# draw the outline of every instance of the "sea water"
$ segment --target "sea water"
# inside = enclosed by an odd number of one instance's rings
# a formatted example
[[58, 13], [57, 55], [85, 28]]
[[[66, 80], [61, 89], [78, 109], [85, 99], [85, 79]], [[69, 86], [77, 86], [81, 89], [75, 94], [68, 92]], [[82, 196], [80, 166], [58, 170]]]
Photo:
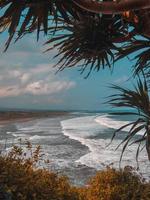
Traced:
[[[110, 143], [114, 131], [127, 123], [131, 122], [133, 118], [118, 117], [110, 115], [106, 112], [102, 113], [74, 112], [67, 115], [33, 120], [27, 122], [17, 123], [13, 123], [0, 127], [0, 144], [4, 146], [8, 149], [11, 148], [12, 144], [19, 144], [21, 138], [21, 145], [24, 146], [24, 142], [27, 140], [31, 142], [33, 146], [40, 145], [42, 152], [50, 162], [48, 166], [50, 170], [54, 170], [59, 173], [67, 175], [72, 183], [78, 185], [85, 184], [89, 177], [95, 174], [97, 170], [105, 169], [108, 165], [119, 169], [120, 165], [119, 161], [123, 145], [116, 150], [116, 148], [127, 134], [130, 128], [128, 127], [118, 134], [114, 140]], [[125, 152], [121, 163], [121, 167], [127, 166], [137, 167], [136, 156], [136, 151], [138, 146], [134, 144], [127, 148]], [[145, 149], [144, 148], [139, 157], [139, 173], [148, 180], [150, 180], [150, 166]], [[142, 135], [143, 131], [138, 134]]]

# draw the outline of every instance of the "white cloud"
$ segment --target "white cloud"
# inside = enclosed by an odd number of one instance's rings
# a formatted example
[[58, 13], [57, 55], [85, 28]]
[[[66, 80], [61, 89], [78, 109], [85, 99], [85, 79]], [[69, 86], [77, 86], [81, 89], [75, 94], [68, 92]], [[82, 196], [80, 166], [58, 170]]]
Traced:
[[31, 75], [28, 73], [23, 73], [22, 75], [21, 73], [20, 79], [22, 83], [24, 83], [28, 82], [29, 78], [30, 80]]
[[14, 76], [12, 77], [18, 77], [22, 74], [21, 73], [19, 70], [12, 70], [14, 71], [9, 71], [9, 73], [10, 77]]
[[[33, 39], [33, 38], [28, 36], [25, 40], [25, 42], [21, 42], [21, 41], [16, 44], [11, 46], [6, 53], [0, 55], [1, 56], [0, 63], [1, 74], [0, 75], [0, 98], [11, 97], [21, 97], [26, 94], [25, 98], [29, 98], [31, 99], [35, 97], [38, 101], [47, 102], [58, 102], [57, 99], [63, 99], [61, 98], [57, 98], [57, 96], [61, 95], [68, 90], [76, 86], [76, 83], [73, 81], [68, 79], [68, 77], [60, 77], [60, 75], [55, 75], [56, 69], [53, 68], [53, 64], [50, 58], [50, 54], [42, 54], [42, 50], [40, 48], [40, 43], [36, 44]], [[30, 93], [30, 98], [29, 96]]]
[[68, 81], [57, 81], [50, 83], [45, 82], [41, 80], [41, 81], [34, 82], [27, 85], [24, 91], [26, 93], [28, 93], [36, 95], [47, 95], [59, 93], [59, 92], [68, 90], [69, 89], [74, 87], [75, 85], [75, 83], [71, 81], [70, 82]]
[[17, 96], [21, 94], [21, 90], [16, 86], [5, 86], [7, 87], [3, 86], [5, 87], [0, 87], [0, 98], [12, 96]]
[[36, 65], [36, 67], [35, 67], [30, 70], [32, 72], [30, 73], [38, 74], [52, 72], [50, 73], [54, 72], [53, 73], [56, 71], [53, 67], [53, 64], [50, 64], [45, 63], [41, 64]]
[[120, 84], [127, 81], [129, 78], [128, 76], [124, 75], [123, 77], [119, 78], [113, 82], [116, 82], [114, 83]]
[[65, 78], [65, 77], [61, 78], [57, 76], [54, 74], [54, 70], [50, 68], [48, 64], [44, 64], [39, 66], [38, 66], [28, 70], [25, 70], [21, 68], [16, 70], [16, 69], [8, 71], [8, 69], [2, 71], [2, 75], [3, 79], [0, 79], [0, 98], [14, 96], [26, 95], [27, 94], [36, 95], [40, 96], [41, 95], [46, 95], [46, 96], [50, 95], [54, 95], [59, 93], [64, 92], [74, 87], [75, 87], [76, 83], [73, 81], [66, 79]]

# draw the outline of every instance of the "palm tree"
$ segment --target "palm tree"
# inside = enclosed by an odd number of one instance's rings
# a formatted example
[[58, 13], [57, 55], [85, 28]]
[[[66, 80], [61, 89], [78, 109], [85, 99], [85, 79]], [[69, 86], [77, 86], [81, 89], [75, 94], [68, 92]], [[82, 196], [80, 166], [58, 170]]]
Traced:
[[150, 8], [150, 0], [116, 0], [109, 1], [105, 0], [102, 2], [95, 1], [89, 0], [73, 0], [73, 2], [81, 8], [86, 10], [90, 12], [98, 13], [109, 14], [116, 14], [121, 13], [126, 11], [146, 9]]
[[[64, 19], [58, 19], [58, 23], [60, 20], [60, 25], [55, 26], [50, 28], [49, 34], [52, 38], [46, 42], [46, 46], [47, 45], [51, 47], [46, 50], [48, 51], [53, 49], [57, 47], [58, 53], [55, 57], [62, 56], [56, 66], [59, 66], [59, 70], [62, 70], [67, 67], [72, 67], [77, 65], [81, 66], [81, 73], [83, 73], [86, 68], [90, 67], [87, 77], [93, 69], [98, 71], [102, 68], [103, 69], [108, 66], [111, 70], [113, 64], [115, 60], [115, 53], [119, 52], [121, 49], [115, 42], [120, 38], [126, 37], [124, 33], [123, 26], [120, 20], [117, 16], [112, 16], [108, 18], [107, 16], [91, 15], [84, 16], [80, 14], [78, 19], [73, 19], [68, 23], [61, 23]], [[107, 31], [107, 36], [106, 34]]]
[[[115, 138], [116, 134], [123, 130], [127, 127], [131, 127], [127, 135], [118, 147], [122, 144], [124, 144], [120, 160], [121, 161], [124, 152], [127, 146], [136, 143], [140, 144], [139, 145], [137, 151], [136, 158], [138, 159], [139, 152], [140, 152], [141, 145], [145, 140], [146, 151], [147, 149], [148, 158], [150, 161], [150, 101], [149, 97], [147, 83], [145, 78], [143, 81], [139, 78], [137, 82], [137, 86], [135, 86], [133, 90], [127, 89], [114, 85], [113, 84], [112, 89], [115, 89], [116, 93], [115, 95], [111, 95], [110, 98], [111, 98], [108, 102], [114, 107], [134, 109], [134, 111], [128, 112], [129, 111], [114, 113], [112, 114], [119, 115], [134, 115], [136, 118], [136, 120], [125, 125], [124, 125], [115, 131], [113, 135], [112, 140]], [[143, 135], [140, 136], [140, 138], [134, 138], [138, 133], [143, 130]]]
[[[62, 60], [60, 57], [60, 62], [63, 61], [61, 69], [65, 67], [75, 66], [77, 64], [82, 63], [83, 69], [90, 63], [92, 69], [98, 70], [107, 65], [109, 66], [124, 55], [128, 56], [127, 52], [133, 52], [137, 51], [136, 48], [131, 48], [131, 46], [135, 44], [135, 37], [140, 35], [149, 41], [150, 37], [149, 8], [150, 0], [125, 0], [109, 1], [105, 0], [101, 2], [86, 0], [43, 0], [23, 0], [19, 3], [15, 0], [2, 0], [0, 3], [1, 14], [0, 21], [0, 28], [1, 32], [8, 30], [9, 36], [5, 49], [6, 51], [14, 36], [16, 36], [16, 41], [21, 38], [26, 34], [37, 30], [37, 40], [41, 31], [46, 35], [50, 35], [53, 28], [54, 43], [61, 41], [56, 38], [58, 31], [57, 27], [60, 22], [60, 17], [62, 26], [61, 29], [66, 31], [70, 30], [70, 35], [74, 36], [74, 40], [71, 40], [71, 47], [67, 47], [73, 50], [76, 44], [74, 42], [79, 42], [79, 46], [77, 45], [74, 51], [74, 54], [69, 54], [69, 58], [65, 59], [65, 56], [68, 51], [66, 48], [66, 43], [61, 45], [65, 45], [65, 51], [61, 49], [60, 54], [64, 53]], [[87, 26], [87, 19], [89, 17], [91, 25]], [[147, 60], [149, 60], [150, 55], [147, 50]], [[142, 61], [145, 55], [140, 54]], [[52, 25], [52, 22], [55, 22], [55, 29]], [[84, 32], [89, 30], [89, 35]], [[92, 48], [92, 42], [96, 49]], [[81, 43], [85, 50], [81, 49]], [[47, 43], [51, 44], [52, 39]], [[78, 58], [75, 60], [75, 53]], [[99, 9], [96, 13], [95, 8]], [[77, 31], [78, 27], [81, 32]], [[86, 9], [87, 5], [90, 9]], [[140, 40], [136, 38], [137, 42]], [[124, 45], [127, 45], [123, 49]], [[144, 10], [139, 10], [141, 8]], [[104, 26], [104, 31], [102, 30]], [[68, 40], [70, 39], [68, 35]], [[93, 25], [94, 29], [92, 30]]]
[[6, 44], [6, 49], [7, 49], [10, 43], [16, 32], [17, 32], [19, 38], [23, 36], [24, 34], [28, 32], [30, 33], [36, 30], [37, 30], [37, 36], [39, 39], [39, 34], [42, 27], [42, 31], [47, 35], [49, 25], [49, 21], [53, 19], [57, 24], [57, 20], [58, 16], [64, 17], [65, 21], [69, 21], [69, 17], [72, 16], [77, 19], [77, 16], [78, 12], [82, 12], [80, 8], [76, 6], [73, 2], [71, 4], [69, 1], [61, 0], [24, 0], [17, 2], [19, 1], [13, 0], [2, 0], [0, 3], [1, 14], [0, 21], [0, 27], [1, 31], [2, 31], [8, 28], [9, 38]]
[[[129, 56], [130, 54], [134, 54], [135, 65], [134, 66], [134, 74], [136, 75], [144, 72], [145, 70], [145, 75], [150, 76], [150, 68], [149, 70], [150, 62], [150, 41], [147, 37], [147, 39], [136, 39], [136, 38], [126, 44], [121, 50], [118, 54], [117, 60], [123, 59], [125, 57]], [[135, 54], [136, 52], [136, 56]]]

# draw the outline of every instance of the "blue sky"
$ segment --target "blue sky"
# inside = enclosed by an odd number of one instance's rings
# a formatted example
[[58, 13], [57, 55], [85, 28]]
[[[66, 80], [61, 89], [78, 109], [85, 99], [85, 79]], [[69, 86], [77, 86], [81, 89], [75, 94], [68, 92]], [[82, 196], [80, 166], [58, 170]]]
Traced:
[[56, 52], [56, 51], [46, 53], [42, 53], [46, 47], [43, 46], [44, 40], [42, 39], [37, 43], [35, 34], [25, 36], [23, 39], [10, 46], [6, 53], [1, 52], [4, 48], [4, 42], [6, 39], [6, 34], [2, 34], [0, 39], [1, 43], [0, 66], [0, 108], [12, 108], [37, 109], [70, 110], [97, 110], [110, 109], [102, 103], [106, 101], [105, 97], [115, 92], [108, 88], [109, 84], [114, 84], [123, 85], [129, 87], [131, 84], [131, 80], [128, 80], [132, 73], [131, 66], [132, 64], [126, 59], [117, 63], [112, 74], [108, 69], [97, 72], [92, 72], [88, 79], [83, 79], [86, 74], [80, 75], [80, 73], [75, 66], [73, 69], [67, 69], [62, 72], [55, 74], [57, 69], [52, 67], [56, 61], [52, 59]]

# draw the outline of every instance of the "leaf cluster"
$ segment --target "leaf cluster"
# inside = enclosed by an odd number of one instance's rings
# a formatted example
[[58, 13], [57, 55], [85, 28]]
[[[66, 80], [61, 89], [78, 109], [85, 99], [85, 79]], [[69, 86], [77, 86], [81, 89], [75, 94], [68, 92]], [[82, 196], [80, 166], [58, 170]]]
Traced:
[[[64, 176], [58, 176], [56, 173], [43, 169], [36, 168], [36, 164], [40, 158], [40, 151], [38, 146], [34, 151], [30, 143], [28, 143], [27, 149], [23, 150], [21, 147], [15, 146], [12, 149], [8, 154], [2, 155], [0, 157], [0, 199], [7, 200], [7, 199], [16, 200], [43, 200], [43, 199], [47, 200], [51, 199], [52, 200], [76, 200], [76, 196], [73, 190], [69, 184], [68, 179]], [[30, 158], [26, 157], [26, 150], [32, 150], [32, 155]]]
[[[58, 64], [60, 71], [67, 67], [81, 66], [82, 73], [86, 67], [89, 67], [89, 74], [93, 69], [98, 70], [107, 66], [112, 69], [113, 63], [127, 56], [132, 53], [136, 53], [139, 49], [141, 50], [136, 57], [137, 61], [135, 68], [135, 73], [139, 72], [144, 68], [148, 68], [149, 66], [150, 55], [149, 50], [149, 37], [150, 23], [148, 22], [149, 18], [149, 9], [134, 11], [123, 12], [122, 14], [108, 15], [94, 13], [85, 11], [76, 5], [73, 0], [23, 0], [19, 2], [15, 0], [2, 0], [0, 3], [1, 14], [0, 21], [0, 26], [1, 32], [7, 30], [9, 35], [8, 41], [6, 43], [6, 50], [14, 36], [16, 36], [16, 40], [23, 37], [27, 33], [31, 33], [36, 30], [38, 40], [40, 32], [42, 32], [46, 35], [50, 36], [50, 38], [46, 44], [50, 45], [49, 49], [57, 48], [58, 52], [56, 56], [59, 60]], [[59, 36], [61, 32], [62, 36]]]
[[[112, 18], [96, 16], [86, 16], [80, 15], [79, 20], [73, 20], [69, 23], [52, 28], [50, 28], [50, 35], [52, 35], [52, 38], [46, 42], [46, 45], [54, 44], [53, 46], [47, 49], [47, 51], [57, 48], [58, 54], [54, 57], [62, 57], [55, 66], [59, 66], [59, 70], [62, 70], [67, 67], [72, 67], [77, 65], [81, 65], [81, 73], [89, 66], [90, 68], [89, 73], [94, 69], [98, 71], [101, 68], [105, 69], [105, 66], [112, 68], [111, 64], [113, 64], [115, 56], [114, 57], [115, 52], [119, 52], [120, 48], [116, 46], [113, 40], [115, 40], [119, 37], [123, 37], [124, 33], [120, 31], [122, 25], [116, 16]], [[55, 33], [55, 35], [52, 34]]]
[[[118, 171], [114, 169], [108, 168], [106, 169], [108, 170], [101, 171], [97, 173], [95, 177], [92, 177], [88, 184], [86, 188], [83, 188], [80, 190], [81, 200], [127, 200], [131, 199], [134, 200], [139, 200], [143, 199], [144, 200], [148, 200], [150, 197], [150, 186], [147, 184], [143, 184], [140, 180], [137, 175], [132, 174], [129, 170], [126, 169]], [[149, 192], [144, 192], [147, 191]]]
[[[138, 145], [136, 157], [137, 162], [139, 153], [143, 148], [142, 146], [141, 148], [142, 143], [144, 146], [146, 145], [146, 148], [149, 159], [150, 157], [150, 153], [149, 149], [150, 147], [149, 136], [150, 116], [150, 101], [149, 97], [147, 84], [146, 79], [142, 81], [140, 78], [137, 82], [137, 86], [135, 86], [133, 90], [127, 89], [117, 86], [113, 85], [112, 88], [116, 90], [118, 92], [114, 95], [110, 96], [109, 104], [115, 107], [123, 108], [127, 108], [136, 109], [132, 112], [133, 111], [129, 112], [128, 111], [122, 112], [116, 112], [112, 114], [119, 115], [132, 115], [136, 116], [136, 120], [126, 124], [122, 126], [114, 132], [112, 139], [112, 140], [115, 138], [116, 134], [124, 130], [127, 126], [130, 129], [127, 135], [120, 144], [117, 148], [122, 144], [124, 144], [121, 155], [120, 160], [121, 161], [124, 152], [128, 145], [131, 145], [135, 143], [138, 143]], [[143, 134], [137, 138], [135, 139], [134, 139], [137, 134], [142, 131], [144, 133]], [[143, 143], [145, 140], [145, 144], [144, 144]]]
[[[15, 0], [3, 0], [1, 1], [0, 2], [0, 7], [2, 15], [1, 14], [0, 21], [0, 27], [1, 31], [8, 30], [9, 36], [8, 40], [6, 43], [6, 49], [7, 49], [12, 39], [17, 32], [17, 39], [23, 36], [24, 34], [33, 32], [33, 31], [37, 30], [37, 39], [39, 38], [39, 34], [41, 30], [47, 35], [49, 24], [50, 19], [54, 20], [57, 24], [57, 20], [58, 16], [60, 16], [67, 21], [69, 21], [69, 16], [74, 16], [75, 18], [79, 9], [75, 5], [72, 7], [73, 2], [70, 0], [71, 1], [59, 0], [23, 0], [19, 2]], [[75, 11], [76, 8], [76, 12]]]

